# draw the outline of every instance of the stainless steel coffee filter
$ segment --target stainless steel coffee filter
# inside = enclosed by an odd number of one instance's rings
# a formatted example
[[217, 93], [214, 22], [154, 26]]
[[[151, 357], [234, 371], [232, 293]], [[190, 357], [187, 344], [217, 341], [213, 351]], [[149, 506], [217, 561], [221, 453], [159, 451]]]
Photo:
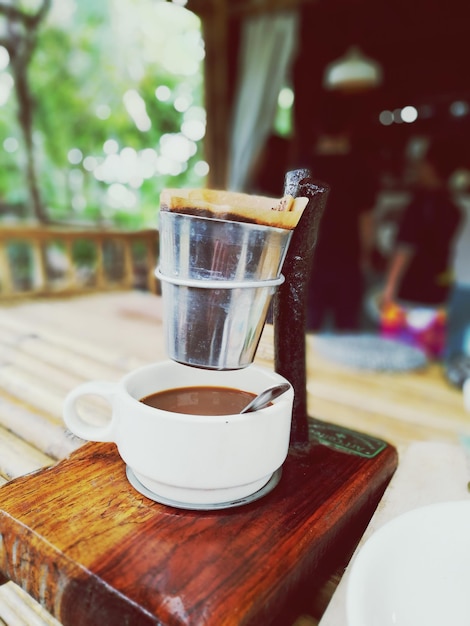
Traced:
[[255, 224], [188, 215], [160, 210], [160, 272], [166, 276], [187, 279], [250, 281], [269, 280], [279, 276], [293, 231]]
[[173, 360], [183, 364], [215, 370], [227, 370], [244, 368], [253, 362], [272, 297], [277, 287], [285, 279], [282, 275], [272, 280], [247, 282], [181, 279], [169, 278], [157, 270], [156, 275], [161, 280], [163, 304], [163, 318], [168, 356]]

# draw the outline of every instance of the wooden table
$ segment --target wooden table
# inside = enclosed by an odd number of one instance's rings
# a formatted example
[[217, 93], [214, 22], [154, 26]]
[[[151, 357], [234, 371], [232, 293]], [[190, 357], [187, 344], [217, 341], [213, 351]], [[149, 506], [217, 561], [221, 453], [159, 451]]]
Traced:
[[[68, 391], [81, 381], [99, 378], [116, 381], [126, 372], [142, 364], [166, 358], [161, 329], [161, 302], [157, 296], [135, 292], [89, 296], [66, 300], [37, 301], [1, 308], [0, 313], [0, 471], [5, 481], [68, 458], [83, 442], [70, 436], [64, 429], [61, 415], [63, 398]], [[448, 385], [438, 364], [419, 372], [392, 374], [355, 371], [327, 361], [315, 352], [315, 337], [308, 337], [308, 391], [309, 413], [320, 419], [377, 436], [401, 448], [408, 442], [418, 440], [457, 441], [460, 433], [470, 433], [468, 414], [464, 413], [461, 393]], [[11, 582], [0, 588], [0, 618], [10, 610], [32, 612], [47, 624], [57, 623], [36, 605], [28, 604], [29, 600]], [[267, 366], [272, 365], [272, 328], [267, 325], [256, 360]], [[317, 587], [311, 598], [312, 606], [324, 606]], [[316, 624], [315, 620], [305, 617], [303, 623]]]

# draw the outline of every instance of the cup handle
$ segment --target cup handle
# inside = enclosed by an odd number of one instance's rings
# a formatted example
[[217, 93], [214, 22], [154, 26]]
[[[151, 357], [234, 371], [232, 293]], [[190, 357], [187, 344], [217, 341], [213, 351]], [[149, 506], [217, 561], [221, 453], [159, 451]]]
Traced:
[[[109, 442], [114, 441], [113, 437], [115, 418], [113, 405], [119, 388], [119, 384], [102, 381], [89, 381], [79, 385], [67, 395], [64, 402], [63, 415], [64, 421], [67, 427], [70, 431], [84, 440], [102, 442]], [[104, 426], [95, 425], [83, 419], [77, 408], [77, 403], [80, 398], [89, 395], [93, 395], [101, 397], [111, 405], [112, 409], [112, 415], [109, 423]]]

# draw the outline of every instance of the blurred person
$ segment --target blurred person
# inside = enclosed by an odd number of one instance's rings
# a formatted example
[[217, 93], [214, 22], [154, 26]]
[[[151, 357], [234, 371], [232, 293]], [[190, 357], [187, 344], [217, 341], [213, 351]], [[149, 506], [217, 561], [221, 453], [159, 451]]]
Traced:
[[378, 178], [377, 173], [366, 153], [357, 147], [348, 126], [348, 122], [341, 112], [333, 109], [328, 112], [328, 122], [316, 143], [314, 154], [309, 165], [313, 179], [327, 184], [330, 189], [325, 211], [321, 220], [308, 286], [307, 331], [317, 332], [324, 331], [354, 332], [361, 329], [366, 274], [371, 270], [371, 258], [375, 240], [374, 211], [378, 189]]
[[461, 154], [455, 142], [445, 138], [439, 139], [435, 138], [429, 144], [423, 156], [415, 163], [412, 195], [402, 214], [380, 301], [385, 335], [401, 337], [421, 347], [431, 356], [440, 357], [444, 348], [446, 308], [453, 279], [452, 263], [454, 242], [462, 217], [461, 210], [454, 200], [450, 184], [451, 175], [461, 166]]
[[456, 239], [454, 259], [455, 279], [451, 288], [447, 304], [447, 324], [444, 357], [448, 370], [448, 374], [453, 374], [458, 377], [453, 381], [454, 375], [449, 378], [460, 387], [466, 378], [470, 378], [470, 203], [468, 197], [460, 203], [464, 216], [460, 230]]

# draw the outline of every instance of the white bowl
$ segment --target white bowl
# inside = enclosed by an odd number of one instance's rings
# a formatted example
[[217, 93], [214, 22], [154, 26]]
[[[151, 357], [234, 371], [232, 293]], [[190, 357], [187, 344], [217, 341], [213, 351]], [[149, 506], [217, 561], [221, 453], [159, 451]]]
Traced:
[[386, 524], [371, 536], [357, 554], [351, 565], [346, 598], [347, 626], [470, 626], [470, 500], [434, 504], [416, 509], [401, 515]]

